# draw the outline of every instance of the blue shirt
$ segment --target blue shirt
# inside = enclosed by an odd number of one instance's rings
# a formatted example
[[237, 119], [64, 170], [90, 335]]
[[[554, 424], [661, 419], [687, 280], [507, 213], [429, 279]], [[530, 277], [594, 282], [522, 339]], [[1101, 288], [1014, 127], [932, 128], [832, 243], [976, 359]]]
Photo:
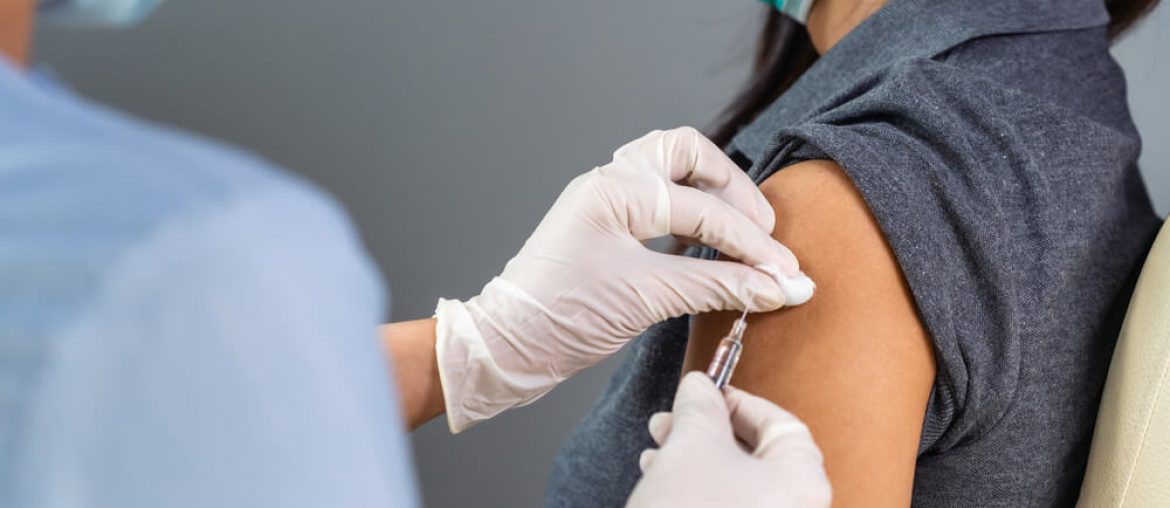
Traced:
[[0, 507], [408, 506], [416, 504], [414, 481], [394, 391], [376, 332], [386, 302], [378, 275], [342, 210], [322, 193], [247, 154], [123, 116], [37, 82], [0, 60]]

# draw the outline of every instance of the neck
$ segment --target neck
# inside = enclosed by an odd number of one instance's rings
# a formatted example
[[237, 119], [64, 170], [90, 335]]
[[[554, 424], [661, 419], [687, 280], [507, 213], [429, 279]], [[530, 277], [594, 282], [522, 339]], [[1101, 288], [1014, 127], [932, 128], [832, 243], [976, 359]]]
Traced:
[[817, 0], [812, 5], [807, 22], [807, 28], [814, 47], [819, 54], [823, 54], [871, 15], [878, 10], [885, 4], [887, 0]]
[[0, 4], [0, 53], [15, 63], [22, 65], [26, 63], [32, 34], [35, 6], [35, 0], [2, 0]]

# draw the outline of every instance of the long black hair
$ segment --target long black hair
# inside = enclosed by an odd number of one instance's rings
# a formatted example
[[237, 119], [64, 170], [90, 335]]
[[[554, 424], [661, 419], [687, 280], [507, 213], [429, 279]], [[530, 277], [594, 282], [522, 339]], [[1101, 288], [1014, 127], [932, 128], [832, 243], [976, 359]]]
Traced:
[[[757, 115], [795, 82], [816, 60], [818, 56], [804, 27], [770, 7], [766, 7], [767, 13], [759, 36], [751, 74], [744, 88], [718, 117], [708, 135], [718, 146], [725, 146], [740, 128], [751, 122]], [[1111, 19], [1108, 29], [1109, 38], [1115, 40], [1155, 7], [1161, 0], [1104, 0]]]

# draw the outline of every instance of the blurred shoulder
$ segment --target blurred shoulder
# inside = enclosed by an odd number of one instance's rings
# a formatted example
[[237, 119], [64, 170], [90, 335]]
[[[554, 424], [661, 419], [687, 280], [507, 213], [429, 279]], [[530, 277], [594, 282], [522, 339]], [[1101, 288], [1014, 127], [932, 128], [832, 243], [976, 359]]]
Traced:
[[[66, 94], [25, 90], [23, 84], [0, 84], [0, 111], [11, 113], [6, 121], [0, 121], [0, 231], [0, 284], [7, 289], [0, 295], [1, 305], [53, 306], [54, 311], [21, 314], [21, 320], [37, 315], [71, 316], [99, 289], [124, 261], [162, 242], [209, 254], [241, 253], [279, 233], [290, 239], [296, 234], [317, 239], [324, 250], [327, 235], [345, 239], [352, 258], [360, 255], [360, 245], [342, 209], [325, 193], [256, 156], [207, 139], [143, 121]], [[43, 331], [45, 321], [29, 324]], [[233, 248], [218, 244], [231, 240]]]
[[41, 91], [26, 83], [4, 83], [0, 78], [0, 111], [9, 117], [0, 126], [0, 220], [45, 234], [80, 236], [92, 233], [107, 241], [135, 243], [175, 218], [275, 194], [303, 205], [338, 213], [337, 205], [321, 191], [252, 154], [215, 141], [143, 120], [62, 92]]

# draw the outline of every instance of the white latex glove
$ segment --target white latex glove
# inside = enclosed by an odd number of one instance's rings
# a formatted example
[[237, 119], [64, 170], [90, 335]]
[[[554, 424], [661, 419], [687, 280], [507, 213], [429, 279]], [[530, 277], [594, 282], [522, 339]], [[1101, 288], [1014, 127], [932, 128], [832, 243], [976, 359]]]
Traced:
[[655, 414], [649, 421], [650, 434], [661, 448], [643, 451], [640, 461], [643, 477], [635, 487], [627, 506], [633, 508], [737, 507], [804, 508], [830, 506], [831, 491], [822, 463], [822, 456], [806, 426], [797, 418], [769, 401], [728, 386], [722, 394], [705, 374], [693, 371], [682, 379], [671, 412]]
[[[611, 163], [579, 176], [569, 184], [520, 251], [479, 295], [466, 302], [441, 299], [437, 307], [437, 355], [449, 426], [455, 433], [509, 408], [530, 403], [578, 371], [609, 356], [648, 327], [671, 317], [724, 309], [766, 311], [807, 301], [813, 290], [813, 282], [799, 272], [797, 261], [790, 251], [769, 236], [775, 221], [772, 208], [750, 179], [712, 143], [691, 127], [653, 132], [616, 150]], [[668, 234], [691, 238], [741, 262], [702, 260], [651, 251], [641, 242]]]

